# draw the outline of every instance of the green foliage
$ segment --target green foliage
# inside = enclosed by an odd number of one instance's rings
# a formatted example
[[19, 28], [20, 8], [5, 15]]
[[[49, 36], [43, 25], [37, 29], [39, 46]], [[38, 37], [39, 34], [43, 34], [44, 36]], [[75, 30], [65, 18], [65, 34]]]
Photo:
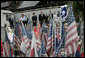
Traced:
[[82, 22], [84, 19], [84, 9], [83, 0], [82, 2], [80, 1], [73, 1], [73, 9], [74, 15], [76, 19], [76, 21], [80, 21], [80, 17], [82, 17]]

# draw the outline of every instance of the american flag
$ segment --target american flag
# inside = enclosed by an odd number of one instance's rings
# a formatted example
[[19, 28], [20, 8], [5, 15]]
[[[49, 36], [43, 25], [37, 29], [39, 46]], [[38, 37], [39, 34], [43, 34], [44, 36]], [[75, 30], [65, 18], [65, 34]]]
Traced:
[[4, 57], [10, 57], [10, 40], [8, 38], [7, 33], [5, 28], [5, 36], [4, 47]]
[[42, 33], [41, 37], [43, 38], [40, 40], [44, 39], [45, 48], [47, 45], [47, 41], [48, 35], [46, 27], [46, 23], [43, 22], [42, 29], [41, 28]]
[[47, 45], [47, 43], [48, 33], [44, 33], [43, 31], [42, 36], [42, 37], [44, 40], [45, 48]]
[[58, 34], [59, 36], [58, 32], [57, 25], [55, 25], [55, 37], [54, 41], [55, 39], [54, 43], [55, 47], [54, 45], [54, 51], [52, 55], [54, 57], [56, 55], [55, 51], [56, 51], [59, 44], [59, 38]]
[[41, 57], [48, 57], [47, 53], [46, 52], [46, 47], [44, 42], [44, 38], [42, 38], [41, 45]]
[[[22, 37], [22, 42], [20, 48], [22, 52], [24, 51], [24, 53], [26, 53], [25, 51], [26, 51], [25, 49], [29, 49], [30, 48], [31, 40], [28, 38], [25, 30], [25, 28], [22, 22], [22, 35], [24, 36]], [[23, 45], [26, 45], [23, 47]], [[24, 48], [26, 48], [24, 49]], [[24, 49], [24, 50], [23, 49]]]
[[21, 28], [21, 24], [17, 23], [16, 25], [15, 23], [14, 34], [16, 35], [21, 42], [21, 40], [22, 31]]
[[53, 26], [53, 22], [51, 18], [49, 25], [50, 24], [49, 32], [47, 42], [46, 51], [48, 55], [50, 55], [52, 46], [52, 38]]
[[65, 51], [68, 55], [76, 52], [77, 48], [77, 40], [78, 38], [77, 29], [76, 25], [75, 20], [72, 9], [72, 5], [70, 5], [70, 11], [69, 11], [67, 23], [68, 23], [67, 34], [65, 41], [66, 42], [65, 45], [66, 50]]
[[16, 48], [20, 49], [20, 45], [21, 45], [20, 39], [14, 34], [14, 44], [16, 47]]
[[41, 41], [39, 35], [41, 34], [40, 30], [41, 32], [41, 26], [39, 25], [38, 24], [37, 29], [35, 27], [34, 32], [37, 42], [36, 41], [37, 46], [37, 50], [38, 52], [41, 47]]
[[29, 39], [32, 39], [32, 24], [30, 20], [29, 20], [27, 25], [26, 32]]

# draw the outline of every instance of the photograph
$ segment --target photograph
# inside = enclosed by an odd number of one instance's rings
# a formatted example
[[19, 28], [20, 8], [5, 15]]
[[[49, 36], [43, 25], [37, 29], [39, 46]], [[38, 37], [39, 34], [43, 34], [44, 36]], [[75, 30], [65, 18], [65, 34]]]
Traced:
[[8, 1], [2, 0], [1, 3], [1, 57], [84, 57], [84, 1], [60, 1], [54, 0], [48, 1], [44, 0], [40, 1], [15, 1]]

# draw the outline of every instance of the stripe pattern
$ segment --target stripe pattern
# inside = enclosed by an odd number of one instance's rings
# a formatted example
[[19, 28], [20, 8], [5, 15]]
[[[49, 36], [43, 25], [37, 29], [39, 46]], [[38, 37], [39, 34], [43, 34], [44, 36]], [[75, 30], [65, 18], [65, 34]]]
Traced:
[[38, 52], [41, 47], [41, 42], [39, 34], [40, 35], [41, 34], [40, 30], [41, 32], [41, 27], [42, 26], [38, 25], [36, 30], [36, 27], [34, 33], [36, 37], [36, 40], [37, 50]]
[[25, 43], [25, 47], [29, 49], [31, 44], [31, 40], [29, 40], [27, 36], [25, 36], [22, 38], [24, 43]]
[[16, 48], [20, 49], [20, 45], [21, 45], [20, 39], [14, 34], [14, 44], [16, 47]]
[[[77, 44], [77, 40], [78, 38], [76, 25], [75, 21], [67, 28], [67, 32], [66, 41], [65, 39], [66, 43], [66, 46], [65, 44], [67, 54], [71, 54], [75, 52], [76, 52]], [[75, 27], [74, 28], [74, 26], [75, 26]]]
[[70, 10], [68, 16], [68, 21], [67, 19], [68, 22], [67, 33], [65, 41], [65, 45], [66, 51], [65, 49], [66, 54], [71, 54], [76, 52], [77, 48], [77, 43], [78, 37], [76, 24], [75, 20], [72, 9], [72, 5], [70, 5]]
[[52, 32], [53, 28], [53, 22], [54, 21], [50, 20], [50, 25], [48, 37], [47, 42], [46, 51], [48, 55], [50, 55], [52, 48], [51, 50], [52, 46], [52, 41], [53, 33], [52, 35], [53, 31]]

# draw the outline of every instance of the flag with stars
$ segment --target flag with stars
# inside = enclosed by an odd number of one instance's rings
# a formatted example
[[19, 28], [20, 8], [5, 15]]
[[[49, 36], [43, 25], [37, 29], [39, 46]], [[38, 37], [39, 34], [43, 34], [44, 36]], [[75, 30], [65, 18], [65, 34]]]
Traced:
[[72, 9], [72, 5], [70, 5], [70, 7], [67, 21], [68, 25], [66, 38], [65, 40], [66, 44], [65, 42], [65, 49], [66, 47], [65, 51], [68, 55], [71, 54], [75, 53], [77, 49], [77, 43], [78, 37], [76, 24], [75, 20]]

